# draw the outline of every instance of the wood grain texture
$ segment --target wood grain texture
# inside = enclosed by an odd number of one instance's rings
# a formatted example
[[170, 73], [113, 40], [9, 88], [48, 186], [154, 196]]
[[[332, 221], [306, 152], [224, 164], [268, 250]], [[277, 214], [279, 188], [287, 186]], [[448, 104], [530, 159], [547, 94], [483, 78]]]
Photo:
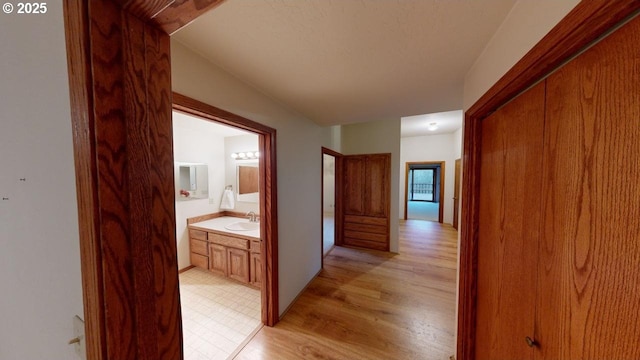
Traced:
[[475, 359], [476, 304], [477, 296], [478, 225], [480, 185], [480, 159], [481, 123], [478, 118], [473, 117], [466, 113], [464, 125], [463, 158], [463, 169], [461, 211], [460, 242], [459, 251], [460, 255], [458, 311], [458, 327], [456, 359]]
[[262, 328], [237, 356], [236, 359], [434, 359], [447, 359], [454, 352], [454, 341], [457, 232], [448, 225], [423, 221], [400, 221], [400, 233], [399, 254], [341, 247], [337, 247], [325, 258], [325, 267], [303, 292], [276, 326]]
[[544, 203], [537, 324], [539, 331], [541, 359], [640, 359], [638, 343], [640, 336], [640, 272], [637, 267], [640, 262], [640, 91], [640, 18], [636, 18], [572, 61], [548, 78], [547, 130], [545, 136], [543, 185]]
[[[391, 159], [390, 154], [366, 154], [364, 155], [351, 155], [343, 156], [343, 164], [344, 204], [343, 215], [338, 220], [341, 224], [341, 244], [347, 246], [353, 246], [386, 251], [389, 251], [390, 175], [390, 165]], [[374, 232], [355, 229], [359, 224], [366, 226], [371, 225], [380, 225], [384, 227], [383, 231]]]
[[541, 191], [540, 175], [542, 167], [542, 159], [545, 106], [545, 83], [543, 82], [524, 93], [482, 121], [481, 166], [480, 182], [483, 186], [479, 198], [478, 261], [476, 349], [476, 359], [532, 359], [533, 351], [525, 342], [525, 337], [534, 337], [536, 279], [541, 201]]
[[494, 85], [467, 111], [472, 117], [483, 118], [500, 106], [560, 66], [569, 59], [629, 15], [640, 9], [640, 0], [590, 0], [579, 2], [573, 10], [568, 14]]
[[178, 277], [177, 246], [174, 229], [176, 229], [174, 181], [166, 181], [172, 178], [174, 173], [173, 148], [172, 104], [170, 50], [170, 38], [163, 32], [148, 25], [145, 27], [146, 63], [146, 76], [148, 84], [147, 111], [149, 118], [149, 127], [147, 133], [149, 137], [151, 206], [152, 225], [151, 232], [154, 271], [155, 275], [156, 313], [159, 328], [166, 333], [159, 338], [158, 351], [160, 358], [182, 358], [182, 327]]
[[106, 318], [107, 358], [132, 358], [137, 356], [136, 340], [135, 286], [133, 276], [133, 261], [131, 251], [129, 200], [129, 188], [127, 170], [127, 127], [125, 119], [123, 45], [122, 14], [118, 5], [110, 1], [99, 0], [91, 2], [89, 9], [94, 97], [101, 100], [94, 102], [97, 160], [99, 183], [97, 190], [99, 199], [99, 218], [104, 284], [105, 302], [104, 306], [108, 311]]
[[98, 214], [99, 210], [97, 193], [98, 183], [95, 138], [95, 122], [93, 110], [93, 80], [91, 72], [91, 57], [89, 33], [88, 3], [83, 1], [65, 0], [63, 4], [68, 64], [71, 111], [78, 211], [84, 314], [86, 341], [86, 353], [88, 358], [98, 360], [107, 359], [107, 349], [104, 304], [102, 257], [100, 243]]
[[600, 0], [596, 1], [582, 1], [564, 18], [528, 53], [465, 113], [463, 164], [463, 180], [461, 226], [459, 302], [457, 359], [475, 359], [476, 289], [478, 206], [478, 199], [480, 191], [479, 172], [480, 121], [485, 117], [552, 70], [575, 55], [579, 50], [605, 33], [619, 21], [631, 15], [640, 8], [640, 1], [636, 0], [611, 1]]
[[367, 161], [365, 180], [365, 203], [366, 215], [376, 217], [388, 218], [390, 210], [390, 196], [391, 154], [375, 154], [367, 156], [366, 163]]
[[213, 121], [240, 128], [258, 134], [259, 150], [262, 155], [259, 160], [260, 182], [260, 222], [263, 245], [262, 257], [263, 275], [261, 292], [262, 304], [262, 320], [265, 325], [272, 326], [279, 321], [278, 286], [278, 232], [277, 219], [276, 134], [276, 130], [264, 125], [177, 93], [173, 93], [173, 109], [179, 111]]
[[[93, 118], [72, 117], [73, 123], [83, 127], [90, 134], [75, 134], [80, 137], [74, 141], [80, 152], [87, 145], [95, 162], [91, 177], [82, 178], [92, 185], [91, 194], [83, 194], [89, 199], [97, 199], [92, 209], [79, 208], [80, 218], [97, 227], [95, 234], [81, 229], [81, 242], [94, 242], [95, 259], [82, 257], [82, 262], [94, 267], [100, 276], [85, 277], [83, 287], [104, 295], [100, 304], [87, 304], [95, 314], [88, 317], [103, 322], [100, 326], [88, 326], [86, 330], [91, 356], [97, 358], [127, 358], [150, 359], [182, 357], [175, 237], [170, 229], [174, 229], [173, 192], [170, 180], [173, 172], [170, 111], [169, 44], [168, 36], [149, 27], [111, 1], [92, 1], [90, 6], [83, 7], [69, 0], [66, 7], [81, 11], [73, 16], [84, 19], [83, 29], [74, 29], [86, 37], [85, 66], [91, 68], [92, 79], [84, 78], [91, 90], [92, 99], [83, 104], [74, 104], [85, 108], [74, 110], [74, 114], [93, 113]], [[79, 61], [71, 57], [83, 54], [70, 54], [70, 64]], [[95, 349], [95, 342], [102, 344], [102, 350]], [[153, 44], [162, 44], [153, 53]], [[161, 260], [156, 256], [163, 251], [165, 255]], [[91, 263], [99, 259], [100, 265]], [[158, 226], [162, 231], [153, 231]]]
[[150, 164], [148, 131], [149, 127], [149, 118], [147, 114], [147, 82], [145, 44], [145, 26], [140, 20], [128, 13], [123, 13], [123, 33], [128, 35], [123, 36], [124, 97], [125, 101], [124, 120], [126, 131], [126, 155], [129, 213], [131, 226], [129, 236], [131, 247], [133, 285], [137, 293], [135, 297], [135, 312], [137, 357], [145, 359], [158, 358], [158, 337], [156, 332], [157, 324], [155, 304], [153, 251], [149, 243], [151, 236], [151, 224], [148, 220], [150, 211], [151, 182], [149, 178]]
[[174, 0], [115, 0], [121, 4], [121, 8], [130, 14], [140, 19], [150, 19], [159, 14], [162, 10], [166, 8], [170, 5], [176, 1]]
[[344, 161], [345, 206], [344, 210], [346, 215], [365, 215], [365, 194], [364, 189], [366, 181], [366, 158], [353, 156], [345, 156]]

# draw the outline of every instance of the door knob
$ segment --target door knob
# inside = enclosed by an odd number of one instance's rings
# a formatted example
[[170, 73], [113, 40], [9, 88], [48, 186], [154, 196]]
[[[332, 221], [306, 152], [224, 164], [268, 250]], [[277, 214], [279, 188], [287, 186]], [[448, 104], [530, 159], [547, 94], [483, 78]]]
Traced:
[[526, 342], [529, 347], [536, 347], [538, 346], [538, 342], [534, 339], [528, 336], [524, 338]]

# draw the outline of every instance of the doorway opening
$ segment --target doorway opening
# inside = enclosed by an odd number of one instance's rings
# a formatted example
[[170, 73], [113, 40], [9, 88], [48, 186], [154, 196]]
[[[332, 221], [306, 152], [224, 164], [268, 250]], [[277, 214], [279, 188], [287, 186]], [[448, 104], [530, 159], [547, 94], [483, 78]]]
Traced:
[[[253, 281], [261, 270], [249, 259], [260, 255], [259, 247], [244, 249], [240, 247], [223, 247], [216, 240], [234, 241], [238, 242], [248, 238], [258, 245], [261, 237], [259, 227], [252, 231], [235, 231], [224, 228], [225, 224], [236, 222], [255, 226], [259, 224], [246, 218], [245, 214], [259, 214], [259, 165], [255, 153], [258, 149], [258, 134], [173, 110], [173, 149], [175, 188], [176, 243], [183, 332], [185, 360], [197, 359], [203, 356], [210, 358], [230, 358], [237, 352], [243, 343], [262, 327], [261, 314], [261, 281]], [[230, 155], [251, 150], [251, 159], [240, 160]], [[208, 339], [218, 340], [214, 346]], [[252, 171], [247, 177], [246, 170]]]
[[443, 222], [444, 181], [445, 165], [444, 161], [437, 162], [406, 162], [405, 180], [404, 219], [406, 220], [410, 219]]
[[[247, 241], [247, 249], [241, 249], [236, 246], [225, 250], [227, 265], [235, 264], [227, 271], [228, 277], [238, 280], [237, 273], [238, 269], [249, 272], [249, 279], [245, 284], [235, 283], [240, 286], [259, 288], [260, 310], [260, 318], [262, 325], [273, 326], [278, 320], [278, 271], [277, 228], [276, 175], [275, 130], [271, 128], [179, 94], [173, 93], [173, 110], [194, 116], [206, 121], [244, 131], [243, 139], [229, 141], [229, 150], [225, 145], [224, 158], [232, 159], [229, 172], [234, 172], [218, 183], [217, 190], [226, 192], [230, 187], [240, 194], [241, 180], [237, 176], [237, 163], [241, 162], [245, 165], [242, 154], [252, 150], [257, 160], [258, 177], [257, 211], [249, 207], [257, 205], [237, 203], [235, 209], [223, 208], [221, 199], [214, 198], [209, 200], [220, 204], [220, 212], [228, 216], [245, 216], [245, 210], [251, 210], [259, 219], [258, 241]], [[205, 236], [207, 240], [209, 270], [220, 270], [218, 273], [225, 274], [212, 259], [219, 259], [220, 247], [217, 243], [208, 241], [209, 232], [202, 228], [196, 235]], [[229, 340], [234, 337], [243, 344], [245, 339], [239, 339], [240, 335], [228, 330], [220, 340], [216, 337], [215, 344], [226, 350], [241, 348], [241, 344], [235, 347]], [[248, 134], [257, 137], [257, 141], [253, 140], [253, 147], [249, 147], [244, 138]], [[204, 219], [193, 213], [189, 218], [188, 223], [196, 223]], [[205, 270], [196, 275], [197, 281], [203, 281], [203, 275], [208, 275]], [[254, 296], [240, 288], [241, 292], [248, 297]], [[189, 242], [193, 241], [189, 233]], [[211, 219], [216, 220], [215, 214]], [[220, 234], [214, 233], [214, 237]]]
[[341, 192], [342, 190], [341, 185], [342, 172], [341, 174], [342, 154], [323, 147], [322, 152], [322, 221], [321, 252], [322, 250], [321, 263], [324, 267], [324, 257], [328, 255], [335, 246], [341, 243], [339, 238], [341, 233]]

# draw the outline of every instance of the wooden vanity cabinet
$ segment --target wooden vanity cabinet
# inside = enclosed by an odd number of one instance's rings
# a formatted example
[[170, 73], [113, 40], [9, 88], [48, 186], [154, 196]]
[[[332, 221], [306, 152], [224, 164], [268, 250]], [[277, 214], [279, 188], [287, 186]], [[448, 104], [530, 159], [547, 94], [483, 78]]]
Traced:
[[205, 269], [209, 269], [209, 256], [207, 242], [207, 233], [204, 231], [193, 229], [189, 230], [190, 259], [192, 265]]
[[231, 235], [196, 229], [189, 229], [190, 243], [190, 253], [192, 265], [199, 267], [235, 280], [258, 288], [261, 286], [262, 270], [261, 253], [260, 248], [261, 244], [259, 240], [249, 240], [253, 238], [236, 237]]
[[213, 243], [209, 243], [209, 270], [213, 272], [217, 273], [221, 275], [227, 276], [227, 249], [223, 246]]
[[245, 250], [238, 249], [232, 248], [227, 248], [227, 276], [235, 280], [245, 283], [249, 283], [249, 252]]
[[260, 247], [261, 243], [258, 241], [251, 241], [250, 259], [249, 257], [250, 264], [250, 268], [249, 272], [250, 276], [249, 282], [252, 286], [260, 288], [261, 287], [262, 273], [262, 267]]

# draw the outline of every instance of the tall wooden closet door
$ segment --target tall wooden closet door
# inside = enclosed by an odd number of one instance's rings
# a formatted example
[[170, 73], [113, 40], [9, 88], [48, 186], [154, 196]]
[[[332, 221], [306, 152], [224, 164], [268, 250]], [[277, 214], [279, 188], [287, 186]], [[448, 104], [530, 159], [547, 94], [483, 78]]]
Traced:
[[389, 250], [390, 196], [390, 170], [391, 158], [390, 154], [366, 154], [343, 156], [344, 178], [345, 189], [344, 196], [344, 212], [342, 241], [344, 245], [354, 246], [387, 251]]
[[531, 359], [534, 351], [526, 344], [525, 337], [534, 337], [536, 281], [536, 262], [539, 233], [539, 215], [541, 206], [540, 179], [542, 168], [545, 86], [541, 83], [518, 97], [482, 121], [481, 170], [480, 182], [482, 187], [479, 202], [477, 317], [476, 332], [476, 358], [481, 359]]
[[544, 359], [640, 359], [640, 61], [640, 18], [636, 18], [549, 77], [547, 81], [547, 126], [545, 138], [543, 189], [544, 195], [539, 272], [538, 318], [540, 351]]

